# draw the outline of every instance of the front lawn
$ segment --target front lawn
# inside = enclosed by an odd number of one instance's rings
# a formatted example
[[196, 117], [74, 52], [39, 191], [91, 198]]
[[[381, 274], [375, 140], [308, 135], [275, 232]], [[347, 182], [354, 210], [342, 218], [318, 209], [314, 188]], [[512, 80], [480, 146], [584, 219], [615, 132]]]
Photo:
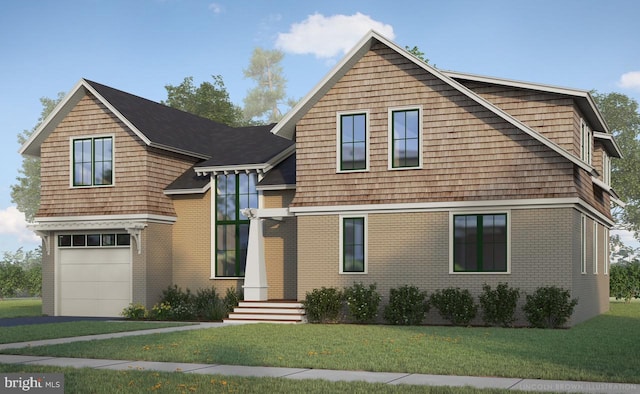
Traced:
[[24, 299], [6, 299], [0, 300], [0, 318], [26, 317], [31, 316], [40, 316], [42, 313], [42, 303], [41, 299], [31, 298], [26, 298]]
[[489, 376], [640, 383], [640, 340], [640, 304], [612, 303], [610, 312], [567, 330], [439, 327], [419, 326], [406, 327], [374, 325], [273, 325], [267, 324], [245, 325], [167, 334], [158, 334], [101, 341], [11, 350], [10, 353], [55, 356], [248, 365], [459, 375]]
[[0, 327], [0, 344], [32, 341], [57, 338], [63, 338], [80, 336], [112, 333], [119, 332], [145, 330], [149, 329], [180, 326], [185, 325], [184, 323], [148, 322], [116, 321], [77, 321], [75, 322], [36, 324], [19, 326], [5, 327]]

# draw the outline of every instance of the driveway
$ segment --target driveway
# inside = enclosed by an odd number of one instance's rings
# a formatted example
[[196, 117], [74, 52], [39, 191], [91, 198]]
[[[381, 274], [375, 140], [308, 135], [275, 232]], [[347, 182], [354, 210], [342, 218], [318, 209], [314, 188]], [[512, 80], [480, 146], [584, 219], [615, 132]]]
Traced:
[[0, 318], [0, 327], [9, 327], [13, 326], [26, 325], [50, 323], [59, 323], [79, 321], [104, 321], [123, 320], [122, 318], [106, 317], [85, 317], [63, 316], [34, 316], [30, 317], [2, 318]]

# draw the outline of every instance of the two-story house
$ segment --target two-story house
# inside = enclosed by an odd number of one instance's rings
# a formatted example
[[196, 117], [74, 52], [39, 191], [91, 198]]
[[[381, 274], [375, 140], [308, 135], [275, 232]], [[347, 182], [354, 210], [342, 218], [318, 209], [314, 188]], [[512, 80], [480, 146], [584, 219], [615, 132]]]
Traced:
[[307, 291], [324, 286], [349, 286], [354, 282], [375, 283], [385, 298], [391, 288], [410, 283], [430, 292], [450, 286], [466, 288], [478, 295], [484, 285], [505, 282], [528, 293], [548, 284], [564, 287], [579, 299], [571, 325], [608, 310], [608, 239], [613, 222], [609, 204], [619, 201], [610, 186], [610, 162], [622, 155], [588, 91], [438, 70], [376, 33], [371, 31], [279, 124], [237, 129], [202, 119], [91, 81], [81, 80], [22, 148], [22, 153], [41, 157], [42, 169], [41, 207], [33, 227], [44, 238], [43, 309], [44, 314], [115, 316], [132, 301], [151, 307], [170, 283], [189, 289], [243, 287], [247, 300], [303, 300]]

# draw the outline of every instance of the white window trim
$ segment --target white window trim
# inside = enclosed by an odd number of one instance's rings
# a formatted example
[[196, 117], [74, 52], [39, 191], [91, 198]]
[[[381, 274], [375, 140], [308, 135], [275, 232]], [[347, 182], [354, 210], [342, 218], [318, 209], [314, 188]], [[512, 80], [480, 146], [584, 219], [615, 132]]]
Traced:
[[[365, 110], [339, 111], [336, 114], [336, 173], [347, 173], [368, 172], [370, 169], [370, 110]], [[364, 169], [348, 170], [342, 170], [341, 167], [342, 156], [341, 137], [341, 117], [345, 115], [356, 115], [359, 114], [365, 114], [365, 160], [366, 164]]]
[[[364, 214], [358, 215], [340, 215], [339, 218], [339, 273], [345, 275], [363, 275], [368, 274], [368, 254], [369, 256], [368, 247], [368, 215]], [[344, 272], [344, 250], [343, 239], [344, 241], [343, 231], [344, 225], [343, 220], [349, 218], [364, 218], [364, 268], [363, 272]]]
[[[423, 108], [420, 104], [416, 106], [412, 106], [394, 107], [388, 108], [388, 170], [404, 170], [419, 169], [423, 168]], [[397, 111], [406, 111], [408, 110], [418, 110], [418, 137], [419, 161], [418, 166], [410, 167], [393, 167], [393, 113]]]
[[[466, 209], [462, 210], [453, 210], [449, 211], [449, 225], [448, 229], [449, 235], [449, 274], [456, 275], [507, 275], [511, 274], [511, 244], [512, 240], [511, 223], [511, 210], [493, 210], [471, 209]], [[503, 214], [507, 215], [507, 268], [505, 272], [456, 272], [454, 269], [454, 215], [464, 215], [472, 215]]]
[[587, 247], [587, 240], [586, 231], [587, 227], [586, 222], [586, 216], [583, 214], [581, 214], [581, 227], [580, 231], [581, 237], [581, 253], [580, 258], [581, 270], [581, 274], [586, 274], [587, 268], [586, 270], [587, 263], [586, 265]]
[[592, 141], [593, 137], [592, 132], [585, 120], [581, 117], [580, 124], [580, 148], [581, 146], [580, 158], [585, 162], [590, 165], [592, 164], [592, 147], [593, 143]]
[[[74, 136], [69, 138], [69, 187], [72, 189], [96, 188], [113, 187], [116, 183], [116, 142], [115, 134], [95, 134], [93, 135], [84, 135]], [[102, 138], [107, 138], [110, 137], [112, 141], [112, 182], [108, 185], [90, 185], [74, 186], [74, 141], [79, 140], [88, 139], [92, 140]], [[92, 153], [92, 160], [93, 158], [93, 151]]]
[[608, 271], [610, 255], [610, 238], [609, 229], [605, 227], [604, 230], [604, 244], [605, 254], [604, 258], [603, 271], [604, 275], [608, 275], [609, 273]]
[[598, 261], [599, 263], [598, 254], [598, 223], [594, 219], [593, 224], [593, 272], [596, 276], [598, 273]]
[[603, 172], [602, 179], [605, 184], [609, 186], [611, 185], [611, 159], [607, 153], [603, 151], [602, 153], [603, 157], [602, 159], [603, 165]]

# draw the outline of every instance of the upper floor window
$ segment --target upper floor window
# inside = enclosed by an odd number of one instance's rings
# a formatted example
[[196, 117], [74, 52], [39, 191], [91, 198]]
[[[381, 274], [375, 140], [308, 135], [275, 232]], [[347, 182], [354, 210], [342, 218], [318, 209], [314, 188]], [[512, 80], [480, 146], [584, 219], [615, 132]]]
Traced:
[[581, 131], [580, 129], [581, 141], [581, 159], [590, 165], [592, 162], [592, 147], [593, 135], [591, 130], [587, 124], [584, 119], [581, 119], [580, 125]]
[[452, 272], [499, 273], [508, 273], [508, 230], [506, 213], [470, 214], [453, 215], [453, 231]]
[[608, 185], [611, 185], [611, 159], [607, 154], [606, 152], [603, 152], [603, 182]]
[[367, 158], [368, 152], [368, 114], [365, 111], [356, 113], [338, 113], [338, 167], [339, 171], [367, 170], [368, 166], [368, 162]]
[[101, 186], [113, 184], [113, 137], [98, 137], [96, 138], [85, 138], [73, 140], [73, 186]]
[[408, 109], [390, 109], [389, 119], [390, 123], [390, 135], [389, 142], [390, 152], [389, 156], [390, 168], [417, 168], [421, 166], [421, 108], [410, 108]]

